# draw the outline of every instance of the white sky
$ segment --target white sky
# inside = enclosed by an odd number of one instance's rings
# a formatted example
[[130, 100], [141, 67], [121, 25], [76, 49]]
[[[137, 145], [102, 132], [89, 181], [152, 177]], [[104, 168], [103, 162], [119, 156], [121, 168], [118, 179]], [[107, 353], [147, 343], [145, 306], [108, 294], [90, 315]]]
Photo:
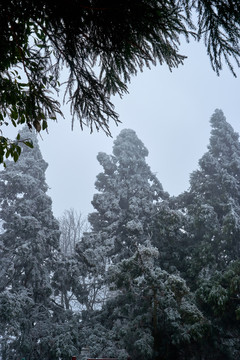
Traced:
[[49, 134], [42, 134], [43, 140], [39, 139], [40, 147], [44, 158], [49, 165], [46, 175], [48, 184], [50, 188], [49, 193], [53, 201], [53, 210], [56, 217], [61, 216], [64, 210], [72, 207], [86, 215], [93, 210], [91, 203], [92, 198], [95, 191], [94, 184], [97, 174], [102, 170], [96, 158], [98, 152], [102, 151], [111, 154], [113, 141], [123, 128], [132, 128], [150, 152], [147, 161], [152, 171], [156, 173], [165, 190], [172, 195], [177, 195], [189, 187], [189, 174], [197, 168], [198, 161], [207, 149], [210, 133], [209, 119], [216, 108], [222, 109], [229, 123], [234, 127], [235, 131], [240, 132], [240, 121], [239, 78], [234, 78], [226, 65], [219, 78], [213, 71], [205, 49], [201, 44], [192, 42], [183, 46], [182, 53], [188, 56], [184, 65], [170, 72], [166, 66], [158, 66], [150, 70], [146, 69], [131, 81], [129, 88], [129, 94], [122, 99], [113, 99], [122, 124], [116, 127], [114, 123], [110, 126], [113, 138], [108, 137], [102, 132], [90, 134], [87, 127], [82, 133], [76, 120], [73, 133], [71, 129], [71, 117], [65, 111], [65, 120], [59, 118], [58, 123], [54, 123], [49, 126]]

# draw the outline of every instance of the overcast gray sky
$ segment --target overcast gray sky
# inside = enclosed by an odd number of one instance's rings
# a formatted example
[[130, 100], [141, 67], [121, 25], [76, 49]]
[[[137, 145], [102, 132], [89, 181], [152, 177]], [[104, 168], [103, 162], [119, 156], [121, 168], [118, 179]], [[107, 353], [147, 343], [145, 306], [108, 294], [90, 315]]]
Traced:
[[113, 101], [122, 122], [117, 128], [113, 122], [111, 128], [113, 138], [108, 137], [102, 132], [90, 134], [86, 127], [82, 133], [76, 121], [73, 133], [71, 129], [71, 118], [66, 109], [65, 114], [66, 120], [61, 119], [49, 126], [49, 134], [43, 134], [39, 142], [44, 158], [49, 165], [46, 175], [48, 184], [50, 188], [49, 193], [53, 201], [53, 211], [58, 218], [64, 210], [72, 207], [86, 215], [92, 211], [91, 201], [95, 191], [94, 184], [97, 175], [101, 170], [96, 158], [98, 152], [102, 151], [111, 154], [113, 141], [123, 127], [134, 129], [149, 151], [148, 163], [161, 182], [165, 190], [172, 195], [176, 195], [187, 189], [189, 185], [189, 174], [197, 168], [198, 161], [206, 150], [210, 134], [209, 119], [217, 107], [222, 109], [228, 121], [236, 131], [240, 132], [239, 78], [235, 79], [226, 65], [219, 78], [213, 71], [205, 49], [201, 44], [192, 42], [182, 47], [182, 53], [188, 56], [184, 65], [170, 72], [166, 66], [158, 66], [150, 70], [146, 68], [144, 72], [133, 78], [129, 87], [129, 94], [122, 99], [114, 98]]

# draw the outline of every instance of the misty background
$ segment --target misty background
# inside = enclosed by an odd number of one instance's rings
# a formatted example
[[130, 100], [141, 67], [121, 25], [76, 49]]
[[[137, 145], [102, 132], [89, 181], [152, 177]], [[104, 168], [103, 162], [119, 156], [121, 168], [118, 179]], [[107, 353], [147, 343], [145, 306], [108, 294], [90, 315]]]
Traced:
[[[49, 134], [43, 132], [39, 138], [39, 143], [44, 159], [49, 165], [47, 172], [47, 183], [50, 188], [48, 193], [52, 198], [54, 216], [61, 216], [65, 209], [73, 208], [82, 212], [85, 216], [92, 211], [91, 201], [95, 190], [94, 183], [101, 168], [96, 158], [98, 152], [112, 153], [113, 141], [122, 129], [129, 128], [135, 130], [137, 134], [149, 151], [147, 162], [162, 184], [164, 189], [172, 195], [177, 195], [189, 188], [189, 174], [197, 168], [199, 159], [207, 149], [210, 133], [209, 119], [216, 108], [222, 109], [228, 121], [233, 127], [235, 131], [240, 132], [239, 78], [235, 78], [225, 63], [219, 77], [213, 71], [204, 46], [200, 43], [193, 42], [181, 45], [181, 53], [187, 56], [184, 65], [174, 69], [171, 73], [166, 65], [158, 65], [150, 70], [146, 68], [137, 77], [133, 77], [129, 89], [129, 93], [121, 99], [117, 97], [112, 98], [116, 110], [122, 123], [116, 126], [114, 122], [110, 122], [110, 127], [112, 138], [105, 135], [103, 131], [91, 133], [86, 126], [82, 132], [77, 119], [71, 132], [71, 116], [66, 105], [62, 109], [66, 119], [59, 118], [57, 122], [49, 121]], [[236, 69], [238, 75], [240, 70]]]

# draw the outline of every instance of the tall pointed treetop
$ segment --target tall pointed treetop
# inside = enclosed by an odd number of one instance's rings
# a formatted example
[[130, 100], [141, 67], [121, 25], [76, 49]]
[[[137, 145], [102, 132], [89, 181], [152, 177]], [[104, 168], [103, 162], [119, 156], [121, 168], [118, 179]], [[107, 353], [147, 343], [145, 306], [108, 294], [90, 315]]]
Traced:
[[112, 240], [114, 244], [114, 252], [119, 254], [122, 250], [127, 257], [134, 251], [136, 243], [142, 243], [150, 236], [151, 230], [151, 222], [156, 211], [156, 204], [169, 196], [164, 192], [161, 184], [155, 175], [151, 172], [150, 168], [145, 159], [149, 152], [133, 130], [126, 129], [122, 130], [114, 142], [113, 151], [113, 155], [108, 155], [104, 153], [99, 153], [97, 159], [103, 167], [103, 172], [98, 175], [95, 185], [99, 193], [95, 194], [92, 203], [96, 211], [88, 216], [94, 232], [101, 232], [108, 241]]
[[192, 173], [190, 181], [190, 191], [185, 196], [188, 213], [192, 219], [192, 228], [195, 235], [195, 243], [202, 243], [202, 250], [196, 252], [201, 256], [205, 263], [222, 267], [228, 262], [238, 258], [240, 251], [239, 241], [240, 231], [240, 148], [239, 137], [230, 124], [226, 120], [225, 116], [221, 110], [216, 110], [212, 116], [210, 121], [212, 128], [208, 150], [199, 161], [199, 169]]
[[[20, 135], [22, 139], [26, 140], [34, 145], [34, 151], [30, 148], [24, 144], [21, 145], [22, 155], [16, 163], [12, 161], [6, 161], [7, 168], [6, 171], [1, 172], [1, 177], [5, 179], [4, 189], [5, 193], [13, 191], [14, 194], [15, 192], [22, 193], [28, 192], [31, 188], [41, 189], [43, 192], [47, 192], [48, 187], [45, 180], [45, 172], [48, 166], [48, 165], [43, 158], [39, 147], [37, 137], [35, 132], [29, 130], [27, 126], [26, 126], [20, 131]], [[3, 184], [1, 181], [0, 190]]]
[[[138, 159], [147, 157], [148, 155], [148, 151], [141, 140], [138, 138], [134, 130], [129, 129], [125, 129], [120, 132], [120, 133], [114, 142], [113, 153], [118, 159], [123, 159], [128, 156], [133, 161]], [[136, 159], [133, 158], [136, 157]]]
[[240, 155], [240, 151], [239, 134], [234, 131], [231, 125], [227, 122], [225, 117], [222, 111], [217, 109], [211, 117], [210, 121], [212, 128], [209, 148], [209, 152], [215, 157], [216, 157], [219, 163], [225, 168], [227, 167], [229, 171], [233, 161], [234, 162], [237, 161], [237, 166], [240, 170], [240, 161], [239, 163]]
[[[210, 121], [212, 128], [210, 142], [208, 148], [208, 152], [199, 160], [200, 169], [192, 173], [190, 182], [191, 186], [191, 192], [198, 192], [200, 197], [204, 196], [206, 200], [210, 203], [221, 200], [224, 194], [228, 197], [234, 197], [236, 201], [239, 201], [240, 189], [240, 150], [239, 135], [235, 132], [230, 124], [226, 120], [225, 116], [221, 110], [216, 110]], [[227, 204], [229, 200], [224, 203]]]

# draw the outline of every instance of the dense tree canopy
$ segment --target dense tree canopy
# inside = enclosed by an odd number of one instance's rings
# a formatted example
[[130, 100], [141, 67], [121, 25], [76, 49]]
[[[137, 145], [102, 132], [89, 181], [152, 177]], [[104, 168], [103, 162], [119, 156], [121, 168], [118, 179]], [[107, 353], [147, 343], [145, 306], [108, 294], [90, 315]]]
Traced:
[[[108, 299], [100, 311], [95, 312], [86, 319], [83, 334], [84, 343], [90, 346], [91, 356], [114, 356], [124, 360], [130, 355], [132, 359], [208, 359], [217, 360], [222, 359], [235, 360], [239, 358], [240, 351], [239, 334], [239, 280], [240, 276], [239, 251], [239, 175], [240, 151], [239, 136], [227, 122], [222, 110], [216, 110], [210, 120], [212, 128], [208, 150], [199, 161], [199, 169], [191, 174], [190, 189], [176, 198], [168, 198], [144, 161], [148, 151], [132, 130], [123, 130], [114, 143], [112, 156], [101, 153], [97, 157], [105, 171], [97, 176], [96, 186], [99, 192], [94, 197], [93, 202], [96, 212], [89, 215], [89, 219], [93, 229], [91, 254], [95, 250], [98, 255], [110, 259], [102, 285], [106, 283], [109, 287]], [[96, 255], [97, 264], [103, 264]]]
[[[67, 3], [56, 1], [37, 0], [29, 1], [3, 0], [0, 5], [0, 89], [1, 93], [0, 106], [0, 119], [1, 125], [10, 121], [14, 125], [25, 123], [39, 131], [47, 128], [48, 119], [55, 119], [57, 114], [61, 114], [60, 104], [56, 99], [56, 94], [62, 85], [65, 91], [65, 100], [70, 102], [73, 118], [78, 118], [82, 127], [85, 123], [92, 130], [101, 128], [109, 135], [109, 120], [119, 121], [110, 98], [112, 94], [123, 94], [127, 92], [127, 84], [132, 76], [147, 66], [166, 63], [171, 69], [183, 63], [184, 56], [179, 53], [180, 38], [184, 36], [187, 40], [191, 37], [197, 40], [203, 38], [214, 70], [219, 73], [224, 59], [234, 74], [233, 58], [239, 66], [240, 49], [239, 44], [240, 33], [239, 20], [240, 5], [238, 1], [231, 1], [155, 0], [146, 1], [142, 0], [122, 0], [115, 3], [108, 0], [89, 0], [79, 1], [71, 0]], [[19, 154], [18, 142], [10, 141], [1, 133], [0, 162], [4, 161], [5, 155], [17, 158]], [[60, 75], [63, 67], [67, 68], [66, 78], [62, 79]]]
[[[128, 259], [123, 260], [109, 269], [109, 280], [115, 293], [103, 308], [98, 320], [100, 324], [106, 328], [105, 332], [111, 331], [112, 335], [112, 348], [100, 346], [100, 339], [95, 338], [95, 343], [89, 338], [88, 343], [94, 356], [109, 352], [121, 359], [128, 359], [123, 350], [129, 354], [131, 359], [153, 359], [157, 360], [164, 359], [190, 359], [190, 354], [195, 356], [199, 350], [190, 349], [190, 343], [195, 344], [203, 338], [208, 327], [207, 321], [194, 303], [194, 298], [184, 280], [178, 275], [171, 275], [157, 265], [158, 251], [149, 243], [145, 245], [140, 245], [134, 255]], [[198, 349], [202, 346], [198, 342]], [[121, 357], [119, 354], [121, 349]]]
[[212, 129], [208, 150], [200, 160], [198, 169], [191, 174], [189, 190], [174, 198], [165, 193], [159, 181], [146, 162], [148, 151], [134, 131], [129, 129], [122, 130], [114, 142], [112, 155], [98, 153], [98, 160], [103, 168], [95, 183], [97, 191], [93, 198], [94, 212], [89, 215], [90, 228], [81, 233], [81, 219], [74, 210], [66, 212], [61, 220], [62, 241], [61, 252], [59, 246], [59, 228], [51, 209], [51, 200], [46, 193], [45, 171], [47, 166], [41, 155], [35, 135], [25, 127], [21, 135], [30, 138], [34, 145], [33, 151], [24, 145], [22, 155], [18, 162], [8, 161], [6, 169], [0, 172], [0, 217], [1, 221], [0, 248], [0, 330], [1, 353], [3, 360], [17, 360], [21, 355], [27, 359], [64, 360], [79, 354], [81, 347], [89, 347], [89, 357], [116, 357], [120, 360], [132, 359], [167, 360], [238, 360], [240, 356], [240, 332], [239, 328], [240, 310], [240, 263], [239, 259], [240, 211], [240, 149], [239, 136], [227, 122], [222, 110], [216, 110], [210, 120]]

